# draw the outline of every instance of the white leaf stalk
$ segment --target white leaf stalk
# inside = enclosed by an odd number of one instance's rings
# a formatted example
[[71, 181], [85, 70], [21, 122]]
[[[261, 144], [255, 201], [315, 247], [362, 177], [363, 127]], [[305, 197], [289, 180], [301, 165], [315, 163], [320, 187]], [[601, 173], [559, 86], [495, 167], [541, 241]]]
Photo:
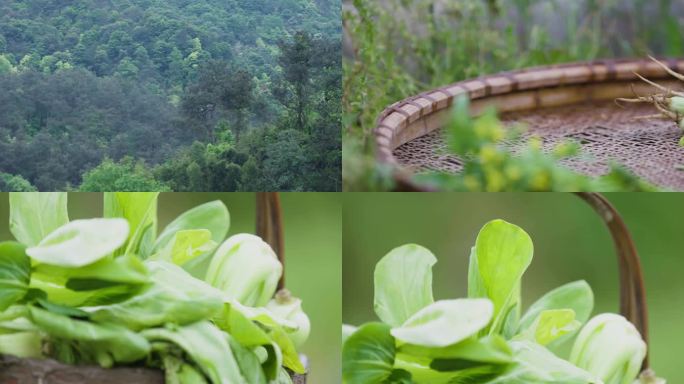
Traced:
[[239, 234], [230, 237], [221, 245], [212, 258], [205, 281], [224, 292], [228, 297], [237, 301], [243, 305], [251, 307], [264, 307], [274, 295], [279, 280], [282, 274], [282, 266], [272, 248], [259, 237], [251, 234]]
[[296, 331], [287, 334], [289, 337], [297, 349], [298, 349], [305, 343], [309, 336], [310, 332], [310, 321], [307, 315], [302, 309], [302, 300], [291, 295], [290, 291], [286, 289], [281, 289], [275, 296], [266, 306], [266, 309], [270, 310], [273, 314], [296, 324]]
[[570, 361], [577, 366], [588, 371], [607, 384], [632, 384], [638, 377], [642, 363], [646, 355], [647, 347], [636, 327], [620, 315], [607, 313], [596, 316], [590, 320], [579, 334], [571, 352]]

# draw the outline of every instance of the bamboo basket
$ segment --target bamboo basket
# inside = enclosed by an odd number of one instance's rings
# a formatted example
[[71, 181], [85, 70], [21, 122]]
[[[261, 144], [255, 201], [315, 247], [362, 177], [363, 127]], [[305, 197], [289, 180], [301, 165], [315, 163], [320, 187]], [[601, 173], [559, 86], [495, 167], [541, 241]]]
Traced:
[[[462, 169], [463, 162], [455, 156], [445, 154], [445, 145], [440, 131], [447, 120], [454, 100], [461, 95], [466, 95], [471, 101], [471, 112], [476, 115], [488, 106], [496, 107], [505, 126], [520, 122], [529, 126], [528, 134], [542, 137], [545, 150], [564, 139], [574, 139], [582, 144], [583, 152], [591, 156], [564, 160], [564, 165], [593, 177], [607, 172], [611, 160], [624, 165], [639, 176], [652, 183], [668, 189], [684, 190], [684, 173], [676, 167], [684, 163], [684, 149], [677, 144], [682, 132], [673, 121], [634, 118], [656, 113], [655, 108], [649, 105], [631, 105], [624, 109], [613, 103], [616, 98], [653, 93], [653, 89], [636, 77], [635, 72], [672, 89], [682, 89], [682, 84], [674, 79], [655, 63], [648, 60], [605, 60], [586, 63], [577, 63], [533, 68], [497, 74], [460, 82], [416, 95], [393, 104], [384, 110], [378, 119], [374, 133], [377, 162], [395, 167], [399, 189], [420, 190], [425, 188], [410, 181], [411, 175], [417, 171], [436, 170], [457, 173]], [[684, 72], [684, 59], [663, 59], [670, 68], [680, 73]]]
[[[1, 356], [0, 361], [0, 384], [119, 384], [123, 383], [132, 384], [163, 384], [165, 380], [163, 371], [148, 368], [128, 367], [121, 367], [106, 369], [96, 366], [84, 366], [66, 365], [51, 359], [21, 359], [10, 356]], [[256, 233], [274, 249], [285, 270], [285, 264], [282, 215], [279, 197], [277, 193], [257, 193], [256, 200]], [[306, 384], [307, 374], [302, 375], [291, 373], [294, 384]], [[285, 281], [283, 272], [283, 276], [279, 282], [278, 289], [284, 288]], [[303, 358], [306, 366], [306, 358]]]

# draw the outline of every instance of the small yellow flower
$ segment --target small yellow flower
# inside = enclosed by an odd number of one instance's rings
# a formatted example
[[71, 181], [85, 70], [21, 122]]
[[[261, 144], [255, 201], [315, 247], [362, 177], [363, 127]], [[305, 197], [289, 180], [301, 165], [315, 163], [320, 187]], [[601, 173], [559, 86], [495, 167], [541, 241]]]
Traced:
[[483, 164], [496, 164], [500, 162], [501, 158], [500, 154], [495, 146], [491, 144], [488, 144], [481, 147], [479, 156]]
[[541, 150], [542, 144], [542, 139], [538, 137], [535, 136], [535, 137], [530, 138], [528, 142], [529, 147], [533, 150]]
[[542, 191], [550, 189], [550, 176], [547, 171], [540, 171], [534, 175], [531, 181], [531, 187], [535, 190]]
[[469, 190], [472, 191], [480, 191], [481, 189], [481, 184], [479, 180], [474, 176], [470, 175], [466, 175], [463, 179], [465, 187]]
[[510, 165], [506, 167], [505, 171], [505, 175], [512, 181], [518, 181], [522, 176], [522, 171], [519, 166], [514, 165]]
[[501, 191], [505, 185], [505, 180], [501, 172], [497, 170], [493, 169], [486, 172], [487, 186], [487, 192], [494, 192]]

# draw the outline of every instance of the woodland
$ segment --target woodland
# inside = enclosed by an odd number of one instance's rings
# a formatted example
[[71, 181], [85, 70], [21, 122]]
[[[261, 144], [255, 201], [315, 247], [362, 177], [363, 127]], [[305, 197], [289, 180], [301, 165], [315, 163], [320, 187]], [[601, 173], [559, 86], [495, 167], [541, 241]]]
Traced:
[[0, 2], [0, 190], [163, 191], [336, 191], [341, 189], [341, 56], [340, 6], [337, 0], [35, 0]]

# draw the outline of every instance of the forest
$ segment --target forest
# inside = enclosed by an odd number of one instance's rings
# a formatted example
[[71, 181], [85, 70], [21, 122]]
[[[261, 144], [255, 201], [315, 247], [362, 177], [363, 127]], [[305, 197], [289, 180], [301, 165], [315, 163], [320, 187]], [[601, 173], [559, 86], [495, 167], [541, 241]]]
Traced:
[[119, 191], [142, 190], [173, 191], [231, 191], [306, 190], [333, 191], [341, 189], [341, 141], [339, 131], [341, 116], [341, 34], [339, 1], [331, 0], [85, 0], [69, 1], [33, 0], [0, 2], [0, 184], [0, 190], [44, 190]]

